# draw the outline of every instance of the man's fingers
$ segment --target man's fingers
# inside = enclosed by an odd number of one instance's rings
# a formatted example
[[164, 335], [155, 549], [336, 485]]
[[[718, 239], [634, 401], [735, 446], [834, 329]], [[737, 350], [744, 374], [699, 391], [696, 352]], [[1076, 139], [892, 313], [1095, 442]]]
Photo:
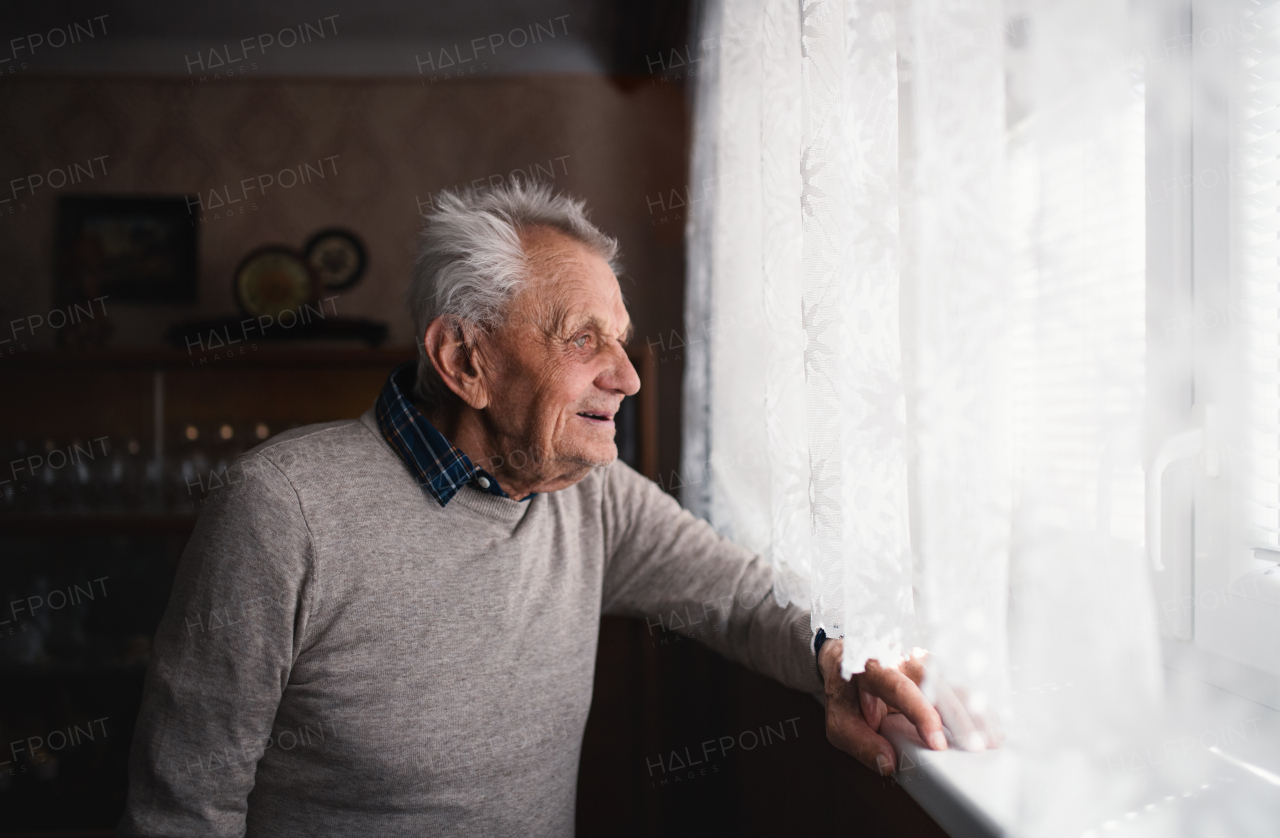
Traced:
[[917, 658], [909, 658], [900, 665], [899, 669], [918, 686], [921, 685], [925, 676], [924, 656]]
[[883, 701], [871, 693], [859, 688], [858, 692], [861, 712], [864, 720], [873, 731], [878, 731], [883, 718], [887, 715], [888, 709]]
[[[978, 713], [972, 709], [967, 690], [958, 686], [953, 688], [955, 696], [967, 713], [977, 731], [981, 735], [986, 748], [999, 748], [1005, 737], [996, 718], [983, 713]], [[944, 726], [948, 724], [945, 713], [943, 715]]]
[[987, 738], [979, 730], [960, 697], [945, 683], [939, 682], [937, 686], [937, 709], [945, 725], [958, 745], [963, 749], [969, 751], [983, 751], [987, 746]]
[[859, 682], [862, 688], [874, 694], [888, 704], [896, 708], [914, 724], [923, 741], [936, 750], [945, 750], [947, 746], [941, 718], [936, 710], [925, 698], [916, 684], [899, 670], [879, 666], [877, 661], [867, 661], [866, 670]]
[[891, 744], [867, 725], [866, 721], [858, 716], [842, 712], [832, 712], [829, 708], [826, 727], [828, 740], [835, 746], [855, 757], [858, 761], [882, 776], [887, 776], [895, 771], [895, 755]]

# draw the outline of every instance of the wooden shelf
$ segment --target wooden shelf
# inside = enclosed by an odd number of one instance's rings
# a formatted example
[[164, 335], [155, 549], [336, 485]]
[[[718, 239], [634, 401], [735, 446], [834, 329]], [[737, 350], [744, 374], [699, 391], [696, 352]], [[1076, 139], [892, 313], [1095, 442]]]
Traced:
[[125, 676], [140, 677], [145, 675], [147, 663], [124, 664], [120, 663], [101, 663], [94, 665], [60, 664], [55, 663], [46, 665], [30, 664], [7, 664], [0, 667], [0, 676], [7, 678], [66, 678], [87, 677], [100, 678], [106, 676]]
[[[418, 357], [414, 346], [383, 348], [260, 345], [253, 353], [218, 356], [175, 349], [32, 350], [0, 361], [0, 380], [12, 373], [6, 384], [34, 407], [40, 434], [48, 437], [85, 435], [80, 418], [90, 403], [99, 423], [94, 433], [136, 438], [149, 431], [153, 436], [148, 451], [162, 452], [161, 440], [173, 424], [192, 421], [265, 421], [273, 427], [357, 417], [372, 405], [390, 368]], [[657, 407], [656, 372], [651, 353], [636, 352], [630, 356], [643, 385], [637, 400], [637, 466], [644, 475], [657, 480]], [[0, 436], [22, 438], [31, 434], [29, 413], [0, 417]], [[130, 526], [128, 522], [90, 515], [72, 526], [102, 529]], [[32, 532], [48, 532], [33, 516], [21, 524]], [[207, 415], [214, 404], [221, 415]], [[9, 528], [0, 518], [0, 532]]]
[[[32, 350], [0, 361], [0, 375], [6, 370], [114, 369], [150, 370], [163, 369], [191, 369], [193, 361], [212, 358], [214, 352], [192, 353], [176, 349], [104, 349], [83, 351], [67, 350]], [[372, 349], [368, 348], [303, 348], [260, 345], [252, 354], [243, 356], [232, 354], [196, 368], [344, 368], [389, 367], [418, 357], [413, 346]]]
[[194, 526], [197, 516], [192, 513], [126, 513], [91, 512], [87, 513], [17, 513], [0, 515], [0, 535], [35, 535], [42, 536], [67, 534], [78, 535], [153, 533], [188, 533]]

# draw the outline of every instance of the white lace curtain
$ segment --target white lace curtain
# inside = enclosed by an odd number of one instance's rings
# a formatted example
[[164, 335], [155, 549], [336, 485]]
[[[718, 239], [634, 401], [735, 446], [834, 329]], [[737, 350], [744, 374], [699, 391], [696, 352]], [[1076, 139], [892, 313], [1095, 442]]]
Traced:
[[1149, 709], [1160, 686], [1154, 609], [1142, 553], [1142, 481], [1137, 440], [1144, 399], [1144, 205], [1142, 77], [1126, 59], [1132, 25], [1126, 0], [969, 0], [710, 0], [702, 10], [691, 184], [708, 195], [690, 214], [682, 502], [729, 537], [769, 558], [776, 570], [776, 597], [812, 606], [814, 627], [845, 638], [845, 674], [860, 671], [865, 659], [895, 660], [919, 645], [931, 651], [931, 673], [965, 688], [973, 709], [1006, 712], [1011, 657], [1019, 664], [1015, 687], [1080, 682], [1072, 718], [1037, 719], [1038, 707], [1018, 705], [1025, 731], [1058, 743], [1130, 722]]

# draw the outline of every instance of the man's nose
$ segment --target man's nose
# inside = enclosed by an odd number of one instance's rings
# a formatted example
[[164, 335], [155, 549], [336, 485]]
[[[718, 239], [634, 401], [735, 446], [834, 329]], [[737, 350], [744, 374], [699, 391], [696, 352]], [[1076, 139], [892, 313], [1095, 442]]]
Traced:
[[620, 345], [615, 345], [613, 355], [613, 362], [597, 382], [601, 388], [621, 392], [626, 396], [636, 395], [640, 388], [640, 379], [624, 348]]

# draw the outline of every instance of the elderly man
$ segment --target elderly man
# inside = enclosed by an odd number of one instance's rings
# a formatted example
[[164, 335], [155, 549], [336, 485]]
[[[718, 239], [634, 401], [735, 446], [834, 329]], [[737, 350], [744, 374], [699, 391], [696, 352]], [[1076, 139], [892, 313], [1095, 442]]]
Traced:
[[839, 678], [840, 643], [811, 632], [808, 612], [767, 597], [772, 572], [761, 559], [726, 540], [616, 458], [613, 417], [640, 384], [624, 349], [631, 327], [615, 275], [616, 243], [589, 223], [581, 203], [537, 187], [446, 195], [430, 223], [409, 296], [421, 359], [392, 373], [374, 407], [357, 420], [306, 427], [281, 435], [241, 458], [231, 484], [211, 497], [184, 554], [166, 614], [157, 633], [133, 750], [123, 835], [571, 835], [579, 751], [589, 708], [600, 614], [649, 616], [690, 609], [717, 625], [705, 641], [719, 652], [800, 691], [825, 691], [829, 738], [870, 766], [891, 770], [894, 750], [876, 731], [889, 708], [898, 708], [932, 747], [946, 748], [940, 717], [903, 672], [874, 663], [851, 684]]

